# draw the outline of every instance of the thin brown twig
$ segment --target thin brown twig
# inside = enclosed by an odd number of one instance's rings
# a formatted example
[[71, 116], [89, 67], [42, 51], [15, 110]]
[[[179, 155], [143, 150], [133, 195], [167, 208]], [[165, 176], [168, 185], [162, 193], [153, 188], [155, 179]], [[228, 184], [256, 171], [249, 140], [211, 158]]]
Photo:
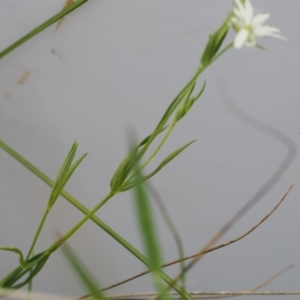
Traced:
[[[182, 261], [183, 260], [187, 260], [219, 249], [225, 247], [238, 241], [242, 239], [248, 235], [258, 227], [274, 213], [276, 209], [280, 206], [294, 186], [299, 179], [300, 177], [300, 172], [294, 181], [286, 192], [276, 205], [274, 206], [272, 210], [267, 213], [260, 221], [241, 235], [233, 239], [226, 242], [210, 248], [206, 250], [201, 254], [197, 253], [185, 257], [185, 258], [181, 259], [177, 259], [169, 262], [162, 265], [162, 268], [173, 265]], [[105, 291], [121, 285], [138, 278], [151, 272], [147, 270], [124, 280], [104, 288], [100, 291]], [[89, 295], [86, 295], [81, 297], [77, 300], [82, 299], [89, 297]]]
[[[277, 273], [258, 285], [248, 290], [244, 291], [215, 291], [211, 292], [201, 291], [194, 291], [188, 293], [191, 295], [196, 297], [194, 298], [207, 299], [219, 299], [230, 298], [243, 295], [297, 295], [300, 291], [289, 291], [285, 292], [281, 291], [277, 292], [271, 291], [256, 291], [270, 283], [282, 274], [288, 270], [300, 264], [295, 264], [286, 267], [278, 272]], [[148, 293], [138, 293], [119, 295], [110, 295], [106, 297], [114, 300], [144, 300], [152, 296], [152, 297], [158, 294], [154, 292]], [[178, 296], [176, 292], [172, 292], [168, 295], [174, 296]]]
[[[281, 270], [274, 275], [273, 275], [265, 281], [254, 287], [248, 290], [250, 292], [254, 292], [264, 287], [273, 281], [282, 274], [288, 270], [299, 265], [300, 264], [292, 264], [294, 265], [290, 265]], [[215, 297], [203, 298], [204, 299], [218, 299], [222, 298], [222, 299], [226, 298], [230, 298], [238, 296], [239, 295], [230, 295], [226, 296], [219, 296]]]
[[299, 265], [300, 264], [294, 264], [289, 266], [288, 266], [283, 269], [268, 279], [262, 283], [258, 285], [251, 289], [249, 290], [251, 291], [255, 291], [260, 289], [270, 283], [282, 274], [288, 270], [295, 267]]

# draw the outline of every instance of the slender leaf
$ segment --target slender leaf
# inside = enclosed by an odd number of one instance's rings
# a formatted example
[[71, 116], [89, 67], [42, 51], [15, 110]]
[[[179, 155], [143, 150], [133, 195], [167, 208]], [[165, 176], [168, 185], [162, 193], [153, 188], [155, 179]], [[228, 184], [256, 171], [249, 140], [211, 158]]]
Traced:
[[[144, 182], [151, 178], [152, 177], [157, 173], [172, 160], [190, 145], [196, 141], [192, 141], [179, 148], [167, 156], [159, 165], [156, 169], [147, 175], [142, 178], [142, 182]], [[134, 180], [130, 182], [123, 188], [122, 187], [122, 191], [125, 191], [130, 189], [135, 186], [136, 182]]]
[[160, 278], [157, 272], [159, 271], [162, 262], [161, 253], [161, 247], [159, 243], [155, 226], [154, 216], [152, 212], [152, 208], [149, 201], [148, 197], [147, 192], [142, 183], [143, 177], [138, 164], [137, 164], [134, 169], [135, 178], [134, 178], [136, 185], [134, 191], [136, 212], [139, 226], [142, 237], [145, 250], [149, 259], [149, 267], [152, 272], [154, 283], [158, 292], [163, 293], [164, 289]]
[[203, 93], [205, 89], [206, 85], [206, 81], [204, 81], [204, 82], [201, 89], [197, 95], [193, 97], [189, 96], [181, 105], [181, 107], [177, 110], [175, 118], [177, 122], [184, 117], [196, 101]]
[[182, 288], [185, 289], [186, 283], [184, 269], [185, 271], [184, 249], [182, 240], [178, 231], [177, 230], [175, 225], [171, 218], [163, 201], [158, 192], [157, 192], [152, 184], [147, 184], [146, 186], [149, 192], [157, 205], [158, 208], [175, 242], [178, 252], [180, 260], [180, 271], [182, 274]]
[[1, 250], [3, 251], [7, 251], [12, 252], [18, 255], [19, 256], [19, 260], [20, 264], [23, 268], [25, 268], [25, 264], [26, 266], [22, 252], [18, 248], [10, 247], [0, 247], [0, 252]]
[[26, 267], [20, 266], [15, 269], [2, 279], [0, 283], [0, 287], [5, 287], [9, 288], [13, 286], [15, 283], [32, 269], [36, 267], [39, 263], [47, 257], [46, 253], [45, 251], [38, 254], [31, 258], [26, 262], [24, 262]]
[[66, 184], [65, 180], [65, 176], [66, 174], [69, 170], [76, 153], [78, 147], [78, 143], [76, 141], [72, 146], [61, 166], [54, 184], [54, 186], [50, 195], [49, 202], [49, 207], [51, 208], [54, 204], [56, 200], [58, 197], [59, 193], [57, 193], [57, 190], [61, 190], [60, 187]]
[[[144, 146], [151, 137], [154, 134], [152, 133], [145, 138], [137, 145], [132, 148], [125, 157], [115, 172], [110, 182], [110, 186], [112, 190], [113, 191], [117, 191], [122, 184], [126, 179], [129, 174], [132, 170], [134, 163], [136, 160], [136, 156], [140, 147]], [[167, 127], [168, 126], [166, 126], [161, 129], [158, 133], [159, 134], [164, 131]]]
[[64, 175], [64, 176], [57, 186], [56, 190], [55, 191], [54, 199], [57, 199], [63, 189], [69, 180], [72, 175], [79, 165], [87, 155], [87, 153], [83, 155], [82, 155], [77, 161], [72, 164]]

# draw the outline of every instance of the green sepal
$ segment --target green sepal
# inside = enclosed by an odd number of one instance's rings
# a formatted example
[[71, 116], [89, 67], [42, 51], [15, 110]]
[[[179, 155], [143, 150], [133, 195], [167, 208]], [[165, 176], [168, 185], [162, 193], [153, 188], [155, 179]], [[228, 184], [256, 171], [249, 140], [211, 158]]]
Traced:
[[201, 64], [204, 66], [208, 65], [215, 56], [220, 48], [227, 34], [229, 26], [228, 23], [228, 18], [227, 18], [220, 28], [214, 33], [209, 36], [209, 40], [203, 53], [201, 59]]

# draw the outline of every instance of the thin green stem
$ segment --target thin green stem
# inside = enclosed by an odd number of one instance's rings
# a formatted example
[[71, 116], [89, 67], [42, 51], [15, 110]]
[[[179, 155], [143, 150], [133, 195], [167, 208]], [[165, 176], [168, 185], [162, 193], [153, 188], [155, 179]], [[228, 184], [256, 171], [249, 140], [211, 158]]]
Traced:
[[26, 261], [30, 258], [32, 253], [40, 234], [44, 224], [48, 215], [50, 210], [48, 206], [47, 207], [44, 213], [41, 221], [39, 225], [35, 235], [29, 251], [27, 256], [25, 260]]
[[[31, 300], [32, 293], [33, 279], [31, 279], [28, 283], [28, 296], [27, 300]], [[32, 250], [32, 258], [34, 255], [34, 250]], [[31, 276], [32, 270], [30, 270], [29, 274], [30, 273]]]
[[21, 38], [7, 48], [1, 52], [0, 53], [0, 59], [1, 59], [8, 54], [17, 48], [30, 39], [56, 22], [83, 4], [89, 0], [77, 0], [75, 3], [67, 7], [60, 12], [56, 14], [52, 17], [37, 27]]
[[173, 121], [171, 125], [168, 129], [168, 130], [165, 134], [163, 138], [157, 147], [145, 162], [141, 165], [141, 169], [142, 169], [146, 166], [147, 166], [160, 150], [166, 141], [168, 137], [169, 137], [177, 122], [175, 121]]

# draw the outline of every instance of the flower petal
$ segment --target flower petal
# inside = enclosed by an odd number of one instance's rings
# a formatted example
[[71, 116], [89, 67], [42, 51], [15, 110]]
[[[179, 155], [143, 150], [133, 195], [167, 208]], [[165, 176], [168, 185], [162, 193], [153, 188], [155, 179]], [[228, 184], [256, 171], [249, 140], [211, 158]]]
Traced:
[[272, 27], [267, 25], [265, 26], [261, 26], [254, 29], [254, 31], [253, 31], [255, 36], [260, 37], [267, 36], [280, 37], [282, 36], [277, 33], [280, 33], [280, 30], [274, 27]]
[[245, 0], [244, 4], [245, 14], [245, 21], [247, 24], [251, 24], [250, 23], [253, 17], [253, 8], [249, 0]]
[[249, 31], [245, 29], [241, 29], [236, 35], [234, 41], [234, 46], [236, 49], [240, 49], [245, 44], [247, 40], [249, 35]]
[[255, 27], [262, 26], [262, 25], [270, 16], [270, 14], [259, 14], [255, 16], [254, 15], [252, 22], [252, 26]]

